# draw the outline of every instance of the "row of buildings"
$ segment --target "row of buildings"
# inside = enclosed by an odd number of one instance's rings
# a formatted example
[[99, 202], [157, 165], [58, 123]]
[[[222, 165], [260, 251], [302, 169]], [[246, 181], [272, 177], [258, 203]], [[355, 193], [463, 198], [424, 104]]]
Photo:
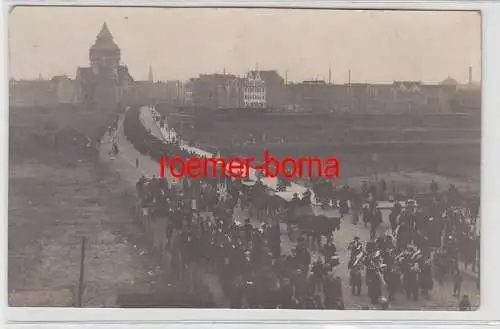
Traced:
[[186, 85], [185, 90], [189, 90], [191, 96], [183, 99], [192, 101], [190, 105], [225, 108], [258, 108], [262, 107], [280, 110], [286, 110], [299, 112], [303, 111], [338, 112], [355, 111], [378, 112], [419, 112], [424, 111], [439, 112], [462, 111], [468, 112], [478, 110], [481, 104], [481, 93], [480, 86], [475, 84], [471, 81], [463, 85], [451, 78], [447, 78], [441, 84], [427, 84], [417, 81], [395, 81], [391, 84], [350, 83], [346, 84], [333, 84], [320, 80], [305, 81], [298, 83], [285, 83], [283, 78], [277, 72], [273, 71], [249, 71], [245, 77], [222, 74], [202, 75], [189, 81]]
[[45, 81], [41, 76], [38, 80], [10, 80], [10, 105], [15, 106], [46, 106], [54, 104], [86, 104], [93, 108], [113, 108], [118, 103], [165, 103], [177, 106], [186, 106], [216, 108], [268, 108], [279, 111], [308, 112], [348, 112], [352, 111], [373, 112], [479, 112], [481, 105], [481, 94], [480, 87], [471, 81], [472, 71], [469, 67], [469, 84], [462, 85], [450, 77], [439, 84], [427, 84], [417, 81], [395, 81], [389, 84], [350, 83], [346, 84], [334, 84], [320, 80], [305, 81], [297, 83], [289, 83], [274, 70], [253, 70], [242, 76], [231, 74], [203, 74], [186, 82], [180, 81], [155, 81], [150, 66], [148, 81], [134, 81], [125, 65], [120, 64], [121, 52], [105, 22], [89, 50], [89, 67], [78, 67], [74, 80], [66, 76], [57, 76]]
[[470, 80], [468, 84], [461, 84], [449, 77], [439, 84], [427, 84], [417, 81], [395, 81], [390, 84], [351, 83], [343, 84], [334, 84], [319, 80], [304, 81], [297, 83], [288, 83], [274, 70], [252, 70], [242, 77], [227, 73], [203, 74], [186, 82], [179, 81], [155, 82], [150, 74], [150, 81], [136, 81], [133, 94], [134, 99], [151, 102], [162, 102], [176, 105], [212, 108], [266, 108], [297, 112], [332, 112], [348, 112], [352, 111], [373, 112], [478, 112], [481, 105], [481, 87]]

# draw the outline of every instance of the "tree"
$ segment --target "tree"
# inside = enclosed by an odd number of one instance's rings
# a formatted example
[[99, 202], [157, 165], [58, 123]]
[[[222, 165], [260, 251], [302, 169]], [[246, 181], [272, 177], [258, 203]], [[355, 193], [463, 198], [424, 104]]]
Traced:
[[434, 194], [436, 194], [439, 188], [438, 184], [433, 180], [432, 181], [430, 184], [430, 191]]

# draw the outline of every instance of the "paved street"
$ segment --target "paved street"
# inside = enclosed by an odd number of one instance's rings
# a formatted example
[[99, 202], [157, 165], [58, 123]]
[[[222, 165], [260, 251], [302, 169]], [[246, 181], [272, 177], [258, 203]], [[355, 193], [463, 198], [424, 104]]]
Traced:
[[[362, 223], [352, 224], [350, 216], [346, 216], [342, 221], [341, 228], [335, 235], [335, 242], [341, 261], [336, 273], [342, 279], [344, 300], [347, 309], [358, 309], [369, 303], [364, 285], [364, 295], [360, 297], [350, 296], [350, 290], [348, 284], [348, 276], [347, 263], [348, 259], [347, 246], [354, 236], [359, 236], [363, 242], [369, 239], [369, 229], [364, 227]], [[159, 174], [158, 164], [153, 161], [148, 157], [142, 156], [126, 139], [123, 135], [123, 129], [120, 124], [117, 134], [120, 152], [115, 162], [123, 171], [125, 168], [131, 184], [135, 184], [141, 174], [150, 176]], [[392, 309], [407, 309], [417, 310], [422, 309], [455, 310], [458, 304], [458, 299], [452, 296], [452, 285], [449, 280], [442, 287], [435, 283], [430, 300], [408, 301], [400, 292], [396, 297], [396, 301], [390, 305]], [[469, 294], [472, 304], [476, 305], [480, 302], [474, 276], [470, 274], [465, 274], [462, 289], [462, 294]], [[159, 137], [161, 136], [161, 132], [148, 111], [142, 111], [141, 120], [147, 129], [151, 129], [151, 133]], [[220, 287], [214, 275], [208, 274], [206, 276], [210, 284], [210, 289], [216, 296], [221, 294]], [[282, 235], [282, 249], [284, 253], [289, 253], [295, 246], [286, 235]], [[389, 213], [385, 212], [384, 221], [378, 234], [383, 234], [389, 227], [387, 217]], [[237, 208], [234, 216], [241, 221], [248, 217], [247, 213]], [[338, 215], [336, 209], [327, 210], [328, 214]], [[135, 168], [135, 158], [139, 159], [139, 170]], [[260, 225], [256, 220], [252, 219], [254, 225]], [[313, 258], [317, 257], [317, 253], [313, 251]]]

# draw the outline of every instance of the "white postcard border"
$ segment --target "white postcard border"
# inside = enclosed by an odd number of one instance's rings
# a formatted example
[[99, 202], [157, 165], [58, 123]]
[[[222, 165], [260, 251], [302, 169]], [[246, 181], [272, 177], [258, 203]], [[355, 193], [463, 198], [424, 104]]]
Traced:
[[[267, 1], [246, 2], [240, 1], [211, 2], [193, 1], [188, 3], [177, 1], [162, 2], [156, 1], [53, 1], [49, 2], [19, 1], [10, 4], [49, 5], [96, 5], [185, 6], [238, 6], [295, 7], [379, 9], [439, 9], [482, 10], [483, 24], [483, 40], [482, 85], [483, 97], [482, 108], [483, 114], [482, 135], [482, 207], [481, 211], [482, 225], [481, 258], [483, 262], [481, 269], [481, 308], [475, 312], [425, 311], [335, 311], [285, 310], [163, 309], [86, 309], [64, 308], [4, 308], [8, 321], [12, 323], [66, 323], [73, 322], [88, 323], [156, 323], [160, 322], [193, 324], [218, 322], [240, 324], [246, 323], [257, 326], [259, 322], [317, 324], [339, 323], [346, 320], [353, 324], [385, 324], [393, 321], [416, 322], [426, 325], [449, 322], [476, 323], [500, 319], [500, 280], [495, 280], [500, 275], [500, 263], [493, 260], [498, 258], [496, 250], [496, 243], [500, 238], [500, 223], [497, 208], [498, 196], [500, 196], [500, 175], [496, 171], [500, 166], [500, 131], [496, 123], [500, 123], [500, 24], [500, 3], [488, 2], [458, 2], [452, 1], [430, 2], [413, 2], [387, 1], [380, 3], [368, 1], [359, 2], [331, 1]], [[1, 144], [3, 153], [8, 155], [8, 126], [7, 41], [8, 8], [4, 8], [2, 19], [2, 34], [4, 51], [1, 53], [4, 72], [3, 87], [5, 109], [2, 116], [4, 128], [2, 132], [5, 139]], [[1, 191], [3, 197], [1, 200], [4, 211], [4, 241], [2, 245], [4, 262], [1, 273], [2, 277], [7, 281], [7, 224], [8, 162], [4, 161], [4, 182]], [[4, 305], [7, 305], [6, 284], [3, 288]]]

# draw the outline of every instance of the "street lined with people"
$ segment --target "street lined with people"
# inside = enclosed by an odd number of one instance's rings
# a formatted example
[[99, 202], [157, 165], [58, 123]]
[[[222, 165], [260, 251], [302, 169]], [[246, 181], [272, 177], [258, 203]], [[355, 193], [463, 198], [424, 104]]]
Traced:
[[[177, 223], [171, 232], [170, 243], [182, 236], [188, 240], [176, 245], [184, 255], [183, 259], [201, 260], [203, 264], [220, 264], [211, 270], [218, 278], [217, 283], [212, 279], [212, 291], [222, 289], [225, 301], [234, 307], [331, 308], [361, 309], [367, 305], [378, 308], [390, 305], [391, 309], [419, 309], [430, 305], [445, 309], [456, 309], [459, 302], [467, 295], [471, 304], [477, 303], [478, 290], [475, 277], [458, 266], [459, 260], [466, 258], [456, 247], [467, 238], [463, 237], [473, 225], [462, 210], [451, 205], [438, 216], [431, 217], [424, 214], [416, 202], [375, 201], [372, 194], [362, 195], [362, 188], [358, 194], [352, 188], [336, 203], [342, 207], [322, 206], [312, 200], [312, 193], [295, 194], [285, 207], [270, 204], [266, 185], [261, 180], [251, 183], [221, 177], [217, 180], [192, 182], [185, 180], [165, 189], [154, 187], [163, 185], [158, 177], [158, 164], [149, 157], [141, 157], [141, 168], [149, 167], [140, 185], [148, 181], [149, 196], [159, 193], [170, 196], [164, 200], [169, 215], [157, 214], [168, 221], [177, 218]], [[158, 138], [164, 137], [150, 112], [141, 110], [139, 121], [144, 131]], [[307, 216], [323, 216], [328, 220], [342, 217], [338, 230], [322, 230], [314, 220], [307, 220], [299, 213], [306, 208]], [[174, 154], [186, 152], [179, 144], [162, 138], [162, 143], [168, 144]], [[292, 223], [301, 220], [311, 224], [309, 228]], [[438, 221], [443, 227], [434, 234]], [[287, 289], [295, 292], [290, 296], [285, 293]], [[130, 145], [121, 148], [131, 151]], [[475, 268], [477, 258], [471, 262]], [[192, 156], [200, 154], [187, 152]], [[169, 176], [167, 184], [173, 181]]]

